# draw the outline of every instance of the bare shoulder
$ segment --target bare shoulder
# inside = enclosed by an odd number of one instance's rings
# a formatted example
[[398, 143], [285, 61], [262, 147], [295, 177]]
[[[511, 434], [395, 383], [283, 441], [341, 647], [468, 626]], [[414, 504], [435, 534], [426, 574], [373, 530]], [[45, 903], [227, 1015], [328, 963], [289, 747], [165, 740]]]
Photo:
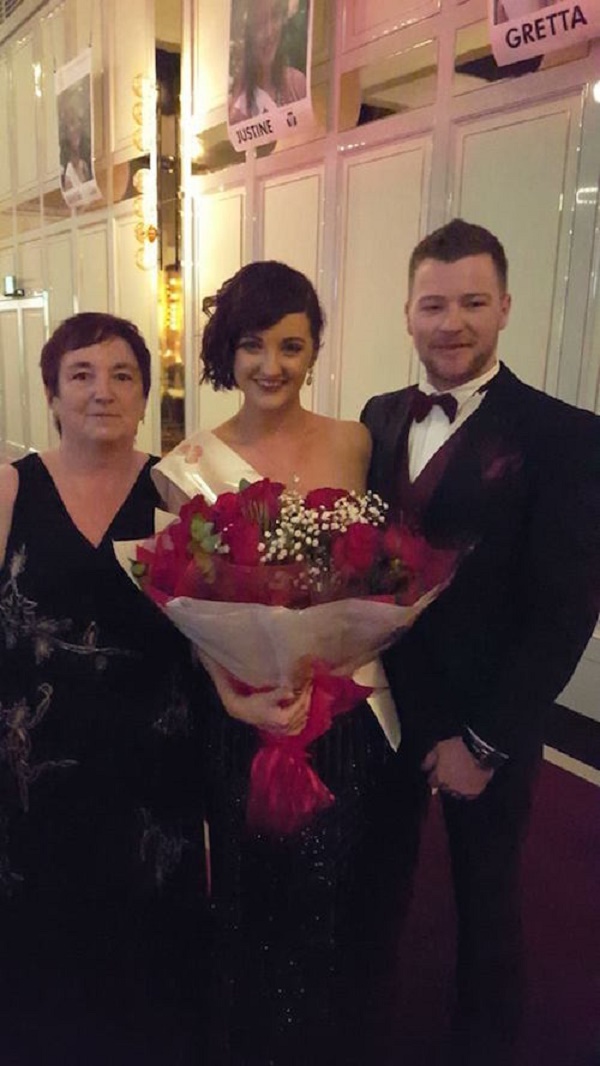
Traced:
[[372, 447], [369, 431], [360, 423], [354, 421], [340, 420], [315, 415], [315, 427], [320, 455], [319, 466], [323, 484], [333, 484], [337, 486], [362, 492], [365, 488]]
[[354, 421], [329, 419], [332, 425], [331, 430], [336, 446], [345, 448], [358, 457], [368, 462], [370, 458], [372, 449], [372, 441], [370, 432], [364, 424]]
[[0, 469], [0, 565], [3, 565], [8, 537], [12, 523], [13, 511], [19, 483], [18, 473], [15, 467], [10, 464], [1, 464]]
[[11, 464], [7, 463], [0, 465], [0, 508], [4, 511], [5, 507], [10, 506], [12, 511], [18, 488], [19, 481], [17, 469]]
[[299, 69], [292, 67], [286, 67], [283, 72], [284, 94], [289, 102], [302, 99], [306, 96], [307, 88], [306, 76]]

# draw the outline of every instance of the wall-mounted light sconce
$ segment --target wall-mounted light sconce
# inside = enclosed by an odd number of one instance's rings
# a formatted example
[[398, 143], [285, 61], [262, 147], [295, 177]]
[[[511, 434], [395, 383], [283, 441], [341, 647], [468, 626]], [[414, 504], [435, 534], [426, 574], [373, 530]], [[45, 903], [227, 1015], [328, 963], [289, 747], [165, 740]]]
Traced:
[[157, 86], [146, 76], [138, 73], [133, 80], [132, 87], [135, 99], [132, 110], [132, 115], [134, 122], [133, 143], [141, 154], [145, 154], [152, 149], [155, 139], [156, 111], [156, 98]]
[[[157, 227], [156, 181], [155, 172], [149, 167], [141, 167], [135, 173], [133, 183], [139, 195], [134, 200], [134, 211], [139, 220], [135, 225], [134, 232], [139, 246], [136, 252], [136, 263], [139, 268], [145, 270], [155, 268], [157, 261], [157, 242], [159, 234]], [[133, 79], [132, 87], [135, 98], [132, 110], [132, 115], [135, 125], [133, 140], [134, 145], [139, 152], [145, 155], [151, 153], [155, 132], [156, 87], [145, 75], [139, 74]]]
[[138, 222], [135, 227], [135, 235], [138, 242], [143, 243], [146, 241], [151, 244], [155, 242], [158, 236], [158, 230], [153, 224], [145, 226], [143, 222]]

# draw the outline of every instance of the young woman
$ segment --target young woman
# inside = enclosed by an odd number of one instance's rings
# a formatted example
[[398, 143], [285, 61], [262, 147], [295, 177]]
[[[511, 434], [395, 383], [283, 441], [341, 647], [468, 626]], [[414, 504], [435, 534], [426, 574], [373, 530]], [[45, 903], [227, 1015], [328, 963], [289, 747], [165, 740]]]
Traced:
[[287, 61], [283, 35], [287, 16], [287, 0], [253, 0], [246, 12], [243, 33], [243, 50], [240, 59], [240, 71], [234, 78], [229, 104], [229, 122], [233, 124], [303, 99], [307, 92], [305, 73], [290, 65]]
[[[381, 811], [387, 811], [394, 753], [380, 724], [366, 702], [336, 719], [330, 731], [311, 746], [312, 766], [335, 795], [335, 803], [295, 836], [275, 839], [251, 834], [244, 824], [250, 765], [257, 746], [256, 726], [282, 734], [298, 733], [306, 722], [310, 692], [236, 696], [216, 663], [210, 670], [224, 705], [216, 702], [208, 717], [206, 767], [214, 904], [220, 932], [218, 956], [223, 983], [219, 1001], [225, 1008], [230, 1060], [222, 1047], [216, 1061], [279, 1066], [354, 1061], [351, 1047], [344, 1047], [338, 1009], [341, 1001], [352, 1012], [349, 996], [368, 981], [360, 946], [375, 946], [373, 922], [382, 912], [376, 901], [386, 897], [375, 841], [383, 826]], [[325, 486], [364, 491], [371, 446], [369, 435], [361, 424], [319, 416], [302, 406], [301, 389], [310, 379], [322, 340], [323, 316], [315, 290], [305, 276], [279, 262], [255, 262], [243, 268], [221, 288], [202, 339], [203, 378], [217, 389], [238, 389], [242, 400], [238, 413], [214, 430], [197, 432], [154, 470], [159, 489], [172, 508], [199, 490], [212, 499], [222, 491], [237, 489], [242, 478], [254, 481], [266, 476], [304, 493]]]

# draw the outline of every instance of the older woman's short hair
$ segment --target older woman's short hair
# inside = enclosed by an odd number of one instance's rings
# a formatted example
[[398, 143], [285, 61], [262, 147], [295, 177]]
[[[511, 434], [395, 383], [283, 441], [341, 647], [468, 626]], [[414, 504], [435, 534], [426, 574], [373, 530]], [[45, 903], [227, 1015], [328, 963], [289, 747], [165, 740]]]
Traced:
[[66, 319], [57, 328], [42, 348], [40, 364], [44, 385], [50, 398], [58, 394], [59, 373], [62, 357], [68, 352], [92, 346], [116, 338], [121, 338], [129, 345], [138, 363], [141, 375], [144, 397], [148, 396], [151, 383], [151, 355], [143, 338], [137, 327], [130, 321], [110, 314], [98, 312], [84, 312]]
[[235, 389], [234, 368], [235, 353], [241, 336], [248, 331], [262, 331], [268, 329], [289, 313], [306, 313], [316, 354], [321, 345], [325, 318], [314, 287], [305, 275], [281, 262], [273, 261], [259, 261], [248, 264], [224, 283], [213, 300], [205, 302], [212, 310], [202, 338], [201, 357], [203, 365], [202, 380], [210, 382], [215, 389]]

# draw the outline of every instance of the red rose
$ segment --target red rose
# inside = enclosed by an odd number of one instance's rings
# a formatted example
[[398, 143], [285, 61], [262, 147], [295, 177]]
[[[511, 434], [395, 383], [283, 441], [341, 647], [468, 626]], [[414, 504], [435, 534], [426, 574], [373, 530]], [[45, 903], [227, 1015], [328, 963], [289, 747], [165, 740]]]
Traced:
[[375, 526], [359, 523], [355, 523], [347, 528], [345, 532], [336, 538], [332, 546], [332, 560], [335, 567], [344, 575], [364, 574], [370, 569], [374, 562], [380, 547], [381, 533]]
[[173, 594], [180, 566], [178, 554], [174, 549], [171, 541], [166, 542], [166, 537], [157, 537], [152, 549], [147, 549], [142, 545], [138, 545], [136, 551], [136, 562], [146, 568], [141, 582], [144, 586], [148, 585], [167, 594]]
[[402, 591], [402, 597], [400, 602], [411, 603], [425, 592], [448, 581], [453, 573], [462, 553], [458, 547], [440, 548], [432, 546], [424, 537], [404, 526], [392, 526], [385, 531], [383, 539], [383, 547], [391, 567], [397, 560], [401, 563], [408, 579]]
[[324, 487], [310, 491], [305, 498], [306, 507], [311, 508], [317, 508], [321, 507], [327, 510], [332, 510], [336, 502], [349, 497], [349, 493], [345, 490]]
[[414, 533], [407, 526], [392, 526], [385, 530], [383, 538], [383, 550], [390, 560], [400, 560], [410, 571], [421, 572], [426, 564], [430, 548], [424, 538]]
[[198, 514], [209, 521], [211, 517], [211, 509], [204, 496], [200, 495], [196, 495], [192, 499], [182, 506], [179, 515], [180, 521], [187, 530], [194, 515]]
[[224, 531], [222, 535], [223, 542], [230, 547], [229, 558], [231, 562], [249, 566], [259, 565], [260, 557], [258, 549], [261, 536], [260, 528], [254, 523], [241, 518], [235, 524]]
[[246, 485], [239, 493], [240, 506], [245, 517], [251, 520], [260, 522], [262, 528], [266, 528], [280, 513], [280, 497], [285, 488], [284, 484], [265, 479]]
[[240, 497], [239, 493], [227, 492], [218, 496], [218, 497], [211, 509], [211, 517], [215, 524], [215, 527], [218, 531], [235, 522], [241, 517], [241, 510]]

